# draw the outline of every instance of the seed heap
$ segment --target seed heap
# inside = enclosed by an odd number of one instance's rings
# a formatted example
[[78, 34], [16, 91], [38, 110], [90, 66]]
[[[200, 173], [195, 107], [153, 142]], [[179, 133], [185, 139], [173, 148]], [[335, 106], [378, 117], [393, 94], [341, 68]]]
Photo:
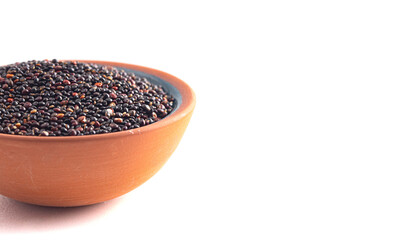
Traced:
[[71, 61], [62, 62], [55, 60], [34, 61], [34, 60], [0, 67], [0, 133], [17, 135], [40, 136], [70, 136], [100, 134], [138, 128], [158, 121], [168, 115], [173, 110], [174, 99], [159, 86], [151, 84], [147, 79], [110, 67]]

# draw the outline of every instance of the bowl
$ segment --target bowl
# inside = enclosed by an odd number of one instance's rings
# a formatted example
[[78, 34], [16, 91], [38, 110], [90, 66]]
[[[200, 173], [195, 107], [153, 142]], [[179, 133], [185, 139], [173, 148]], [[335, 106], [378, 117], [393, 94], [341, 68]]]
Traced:
[[191, 88], [183, 81], [167, 73], [151, 68], [123, 63], [99, 61], [79, 61], [83, 62], [116, 67], [146, 78], [151, 82], [162, 85], [167, 92], [175, 97], [175, 110], [162, 120], [143, 127], [119, 132], [95, 135], [56, 137], [19, 136], [4, 134], [0, 134], [0, 194], [22, 202], [45, 206], [67, 207], [89, 205], [113, 199], [129, 192], [142, 184], [154, 175], [166, 162], [178, 145], [186, 129], [195, 106], [195, 95]]

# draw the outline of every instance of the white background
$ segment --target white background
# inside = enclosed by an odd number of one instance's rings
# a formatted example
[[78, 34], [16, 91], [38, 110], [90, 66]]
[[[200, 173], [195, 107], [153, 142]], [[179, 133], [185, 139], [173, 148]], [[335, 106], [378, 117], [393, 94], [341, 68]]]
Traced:
[[0, 6], [0, 65], [35, 59], [89, 59], [125, 62], [160, 69], [185, 80], [197, 94], [197, 105], [192, 120], [177, 150], [160, 172], [142, 186], [118, 199], [89, 207], [66, 209], [36, 207], [18, 203], [0, 196], [0, 239], [61, 239], [340, 239], [400, 239], [400, 166], [399, 162], [400, 126], [399, 101], [400, 93], [400, 7], [395, 1], [152, 1], [1, 1]]

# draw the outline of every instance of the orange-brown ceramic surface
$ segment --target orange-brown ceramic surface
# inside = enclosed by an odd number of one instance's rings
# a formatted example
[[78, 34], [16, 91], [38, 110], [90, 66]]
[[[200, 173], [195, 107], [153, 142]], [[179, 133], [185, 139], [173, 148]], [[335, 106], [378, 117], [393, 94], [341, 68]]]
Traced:
[[158, 122], [141, 128], [114, 133], [87, 136], [63, 137], [46, 137], [16, 136], [4, 134], [0, 134], [0, 194], [24, 202], [48, 206], [78, 206], [92, 204], [108, 200], [122, 195], [136, 188], [155, 174], [164, 164], [176, 148], [188, 124], [195, 105], [195, 96], [190, 87], [182, 81], [171, 75], [154, 69], [122, 63], [95, 61], [81, 61], [127, 68], [147, 73], [158, 77], [170, 83], [177, 88], [182, 96], [182, 104], [175, 112]]

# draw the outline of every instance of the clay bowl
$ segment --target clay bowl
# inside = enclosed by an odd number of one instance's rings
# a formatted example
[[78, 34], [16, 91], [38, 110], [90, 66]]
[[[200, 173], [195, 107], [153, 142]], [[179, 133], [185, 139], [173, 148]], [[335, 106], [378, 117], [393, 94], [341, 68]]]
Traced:
[[4, 134], [0, 134], [0, 194], [19, 201], [44, 206], [78, 206], [94, 204], [118, 197], [136, 188], [154, 175], [164, 164], [174, 151], [182, 137], [191, 117], [195, 104], [195, 95], [189, 86], [181, 80], [167, 73], [154, 69], [123, 63], [96, 61], [81, 61], [122, 68], [127, 71], [133, 71], [137, 75], [146, 77], [151, 81], [161, 85], [178, 100], [174, 112], [158, 122], [140, 128], [113, 133], [85, 136], [51, 137], [17, 136]]

